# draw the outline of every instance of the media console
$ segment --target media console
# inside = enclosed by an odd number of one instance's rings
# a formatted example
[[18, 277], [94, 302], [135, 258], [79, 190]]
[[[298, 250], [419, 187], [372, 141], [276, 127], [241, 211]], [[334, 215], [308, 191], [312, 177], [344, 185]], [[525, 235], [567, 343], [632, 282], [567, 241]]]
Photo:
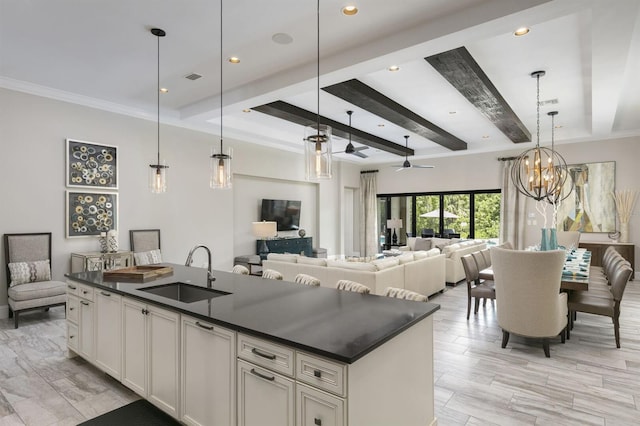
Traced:
[[[300, 238], [296, 237], [290, 238], [278, 238], [265, 240], [270, 253], [284, 253], [301, 254], [308, 257], [313, 257], [313, 248], [312, 237], [304, 237]], [[260, 247], [263, 240], [261, 239], [256, 241], [256, 254], [260, 254]]]

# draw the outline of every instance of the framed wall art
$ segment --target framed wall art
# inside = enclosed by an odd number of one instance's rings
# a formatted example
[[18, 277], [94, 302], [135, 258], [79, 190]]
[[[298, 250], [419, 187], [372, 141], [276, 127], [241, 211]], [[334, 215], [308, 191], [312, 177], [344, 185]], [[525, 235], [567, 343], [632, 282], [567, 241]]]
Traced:
[[67, 187], [91, 188], [114, 189], [118, 189], [118, 164], [117, 147], [113, 146], [96, 144], [89, 142], [70, 139], [66, 139], [66, 183]]
[[98, 236], [103, 232], [107, 232], [110, 230], [117, 230], [118, 220], [118, 193], [96, 192], [79, 192], [66, 190], [66, 234], [67, 238], [79, 237]]
[[[558, 229], [568, 231], [579, 231], [585, 233], [607, 233], [616, 231], [616, 210], [613, 195], [615, 188], [615, 161], [603, 162], [576, 164], [568, 165], [569, 174], [575, 186], [573, 190], [558, 208]], [[563, 195], [571, 190], [571, 183], [568, 179], [563, 188]]]

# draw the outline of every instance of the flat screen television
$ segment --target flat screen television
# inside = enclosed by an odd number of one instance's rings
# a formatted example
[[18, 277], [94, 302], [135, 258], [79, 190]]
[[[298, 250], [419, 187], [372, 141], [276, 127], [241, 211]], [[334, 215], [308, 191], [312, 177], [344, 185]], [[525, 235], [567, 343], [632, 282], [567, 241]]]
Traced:
[[262, 199], [261, 216], [261, 220], [266, 221], [275, 221], [277, 224], [277, 230], [281, 231], [298, 230], [299, 228], [301, 201], [291, 200], [284, 200]]

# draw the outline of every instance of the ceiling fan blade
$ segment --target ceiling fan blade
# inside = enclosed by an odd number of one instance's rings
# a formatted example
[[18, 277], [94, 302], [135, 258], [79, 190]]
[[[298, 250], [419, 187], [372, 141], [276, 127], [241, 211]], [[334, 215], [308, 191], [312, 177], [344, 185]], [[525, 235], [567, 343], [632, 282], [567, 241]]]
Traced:
[[356, 150], [357, 151], [353, 152], [353, 155], [357, 156], [361, 158], [368, 158], [368, 156]]
[[361, 147], [356, 147], [355, 146], [354, 151], [358, 152], [356, 151], [361, 151], [366, 149], [370, 149], [369, 148], [368, 146], [359, 146]]
[[435, 167], [436, 166], [428, 165], [412, 165], [413, 168], [419, 168], [430, 169]]

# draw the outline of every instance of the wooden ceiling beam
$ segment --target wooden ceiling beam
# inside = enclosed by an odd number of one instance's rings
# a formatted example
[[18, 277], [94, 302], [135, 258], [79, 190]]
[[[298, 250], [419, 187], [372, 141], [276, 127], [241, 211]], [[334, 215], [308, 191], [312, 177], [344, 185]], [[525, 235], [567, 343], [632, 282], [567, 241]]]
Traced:
[[514, 143], [531, 142], [531, 134], [511, 108], [465, 47], [461, 47], [452, 50], [424, 58], [433, 67], [471, 103]]
[[352, 79], [323, 88], [323, 90], [388, 121], [444, 147], [454, 151], [467, 149], [467, 143], [434, 124], [367, 85], [356, 79]]
[[[282, 101], [276, 101], [271, 103], [257, 106], [250, 109], [304, 126], [314, 125], [317, 121], [317, 114]], [[401, 156], [410, 156], [414, 155], [414, 150], [355, 128], [351, 126], [351, 141]], [[332, 127], [332, 134], [341, 138], [348, 139], [350, 130], [349, 126], [320, 115], [320, 120], [321, 124], [326, 124]]]

